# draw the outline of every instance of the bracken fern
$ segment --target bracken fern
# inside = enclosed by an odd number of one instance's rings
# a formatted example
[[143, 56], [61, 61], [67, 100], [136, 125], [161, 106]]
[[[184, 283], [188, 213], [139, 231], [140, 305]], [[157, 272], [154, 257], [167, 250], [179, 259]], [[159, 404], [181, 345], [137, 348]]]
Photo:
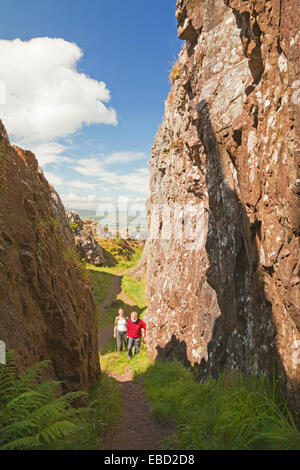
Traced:
[[64, 395], [60, 395], [60, 382], [45, 380], [45, 375], [50, 361], [44, 361], [31, 367], [22, 376], [17, 376], [12, 352], [8, 352], [6, 365], [0, 365], [0, 450], [35, 449], [61, 449], [84, 448], [91, 436], [99, 433], [101, 422], [92, 408], [75, 408], [71, 405], [86, 394], [82, 392], [70, 392]]

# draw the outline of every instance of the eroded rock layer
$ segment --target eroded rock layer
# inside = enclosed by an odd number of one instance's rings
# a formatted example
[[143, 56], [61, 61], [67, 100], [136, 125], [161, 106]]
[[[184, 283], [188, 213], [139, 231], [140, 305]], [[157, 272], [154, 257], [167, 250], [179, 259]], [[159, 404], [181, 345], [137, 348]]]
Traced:
[[98, 355], [97, 324], [97, 312], [91, 289], [82, 276], [73, 256], [74, 246], [74, 238], [66, 218], [64, 208], [57, 194], [44, 177], [36, 159], [32, 153], [10, 145], [5, 129], [0, 120], [0, 339], [6, 343], [6, 349], [14, 349], [16, 362], [19, 371], [41, 360], [48, 359], [52, 361], [52, 376], [62, 381], [65, 390], [86, 390], [94, 384], [100, 373]]
[[75, 241], [76, 247], [81, 257], [88, 262], [97, 266], [103, 265], [105, 261], [102, 249], [95, 239], [93, 233], [94, 227], [97, 222], [91, 220], [87, 220], [83, 222], [80, 218], [78, 214], [70, 210], [66, 210], [66, 216], [70, 226], [74, 234]]
[[246, 371], [271, 372], [275, 362], [281, 380], [295, 403], [300, 390], [299, 243], [299, 178], [296, 160], [299, 143], [299, 109], [297, 85], [300, 89], [299, 46], [299, 4], [294, 0], [254, 0], [248, 1], [226, 0], [177, 0], [178, 36], [186, 42], [171, 75], [173, 86], [166, 102], [164, 119], [156, 138], [151, 161], [151, 196], [148, 203], [149, 239], [148, 276], [150, 307], [147, 314], [148, 328], [148, 346], [152, 355], [175, 356], [198, 366], [201, 379], [216, 374], [226, 367]]

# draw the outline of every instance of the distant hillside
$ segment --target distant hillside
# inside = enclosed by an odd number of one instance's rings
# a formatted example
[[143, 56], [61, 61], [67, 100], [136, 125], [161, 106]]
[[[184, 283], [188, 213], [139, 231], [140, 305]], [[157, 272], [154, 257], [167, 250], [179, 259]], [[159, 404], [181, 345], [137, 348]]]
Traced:
[[[87, 210], [72, 208], [70, 209], [77, 213], [82, 220], [87, 219], [92, 219], [97, 221], [103, 226], [108, 226], [111, 231], [115, 231], [117, 228], [117, 217], [116, 213], [109, 213], [105, 217], [96, 215], [96, 210]], [[129, 227], [131, 232], [135, 231], [139, 225], [143, 238], [147, 238], [147, 227], [146, 214], [142, 212], [139, 216], [133, 219], [131, 215], [128, 218]], [[126, 228], [126, 224], [127, 218], [125, 212], [120, 212], [119, 219], [119, 230]]]

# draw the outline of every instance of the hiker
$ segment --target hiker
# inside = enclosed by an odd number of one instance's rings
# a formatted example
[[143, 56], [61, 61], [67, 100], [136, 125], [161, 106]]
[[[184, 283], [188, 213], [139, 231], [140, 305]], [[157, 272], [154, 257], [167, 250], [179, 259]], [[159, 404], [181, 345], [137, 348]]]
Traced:
[[123, 341], [126, 349], [127, 343], [127, 323], [128, 319], [125, 315], [124, 311], [121, 307], [118, 312], [118, 314], [115, 319], [114, 328], [114, 336], [117, 340], [117, 349], [120, 353], [123, 349]]
[[142, 328], [144, 331], [144, 339], [146, 335], [146, 325], [142, 320], [138, 318], [138, 314], [135, 311], [131, 313], [131, 318], [128, 320], [127, 325], [128, 348], [128, 360], [131, 359], [133, 346], [134, 346], [134, 355], [138, 354], [140, 349], [142, 333]]

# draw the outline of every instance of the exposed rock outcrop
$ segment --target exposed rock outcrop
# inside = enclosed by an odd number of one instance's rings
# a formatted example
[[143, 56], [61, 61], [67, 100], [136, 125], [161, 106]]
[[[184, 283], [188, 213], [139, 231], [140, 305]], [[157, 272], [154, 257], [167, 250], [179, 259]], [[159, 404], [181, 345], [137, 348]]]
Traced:
[[[151, 161], [151, 195], [148, 206], [149, 234], [148, 278], [150, 303], [148, 311], [148, 346], [152, 355], [176, 356], [198, 366], [201, 380], [216, 374], [225, 367], [248, 371], [271, 372], [275, 361], [281, 379], [295, 405], [300, 394], [299, 213], [298, 198], [299, 194], [296, 156], [299, 151], [299, 104], [296, 86], [300, 84], [299, 49], [299, 7], [294, 0], [251, 0], [244, 2], [233, 0], [177, 0], [178, 34], [186, 42], [172, 74], [174, 84], [166, 102], [164, 120], [156, 138]], [[184, 209], [186, 218], [181, 217]]]
[[66, 218], [63, 206], [58, 195], [45, 179], [36, 159], [32, 153], [10, 145], [5, 129], [0, 120], [0, 339], [4, 341], [7, 349], [14, 349], [16, 364], [19, 371], [41, 360], [48, 359], [52, 361], [51, 375], [61, 381], [65, 390], [88, 390], [96, 381], [100, 374], [98, 354], [97, 312], [90, 286], [81, 276], [70, 255], [75, 245], [73, 235]]
[[99, 239], [113, 239], [114, 237], [109, 230], [103, 227], [98, 223], [97, 222], [97, 226], [95, 228], [96, 233]]
[[92, 220], [87, 220], [83, 222], [78, 215], [73, 211], [67, 209], [66, 215], [74, 234], [76, 247], [81, 257], [82, 258], [94, 265], [97, 266], [103, 265], [105, 261], [102, 249], [95, 239], [93, 233], [94, 228], [94, 224]]

